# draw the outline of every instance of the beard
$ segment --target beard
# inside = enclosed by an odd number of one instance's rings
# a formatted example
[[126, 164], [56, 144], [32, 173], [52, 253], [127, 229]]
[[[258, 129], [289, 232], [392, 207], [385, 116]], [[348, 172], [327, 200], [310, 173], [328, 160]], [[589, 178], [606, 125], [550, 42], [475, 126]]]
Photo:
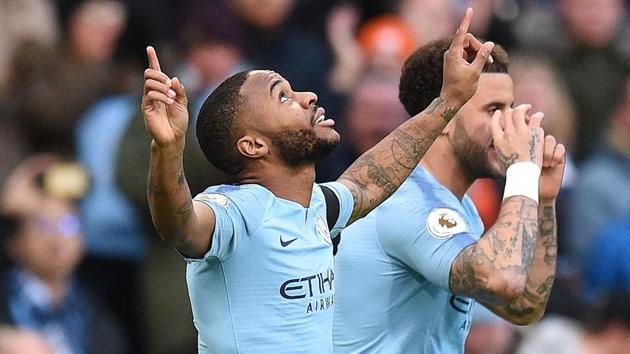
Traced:
[[474, 142], [466, 132], [464, 128], [461, 124], [456, 124], [454, 134], [454, 138], [453, 147], [455, 156], [465, 176], [472, 181], [481, 178], [491, 178], [495, 179], [501, 177], [500, 172], [490, 164], [488, 157], [488, 148]]
[[332, 152], [339, 142], [339, 139], [333, 139], [327, 140], [318, 137], [314, 129], [286, 129], [280, 132], [272, 134], [271, 138], [274, 144], [278, 149], [280, 157], [289, 167], [296, 167], [317, 162]]

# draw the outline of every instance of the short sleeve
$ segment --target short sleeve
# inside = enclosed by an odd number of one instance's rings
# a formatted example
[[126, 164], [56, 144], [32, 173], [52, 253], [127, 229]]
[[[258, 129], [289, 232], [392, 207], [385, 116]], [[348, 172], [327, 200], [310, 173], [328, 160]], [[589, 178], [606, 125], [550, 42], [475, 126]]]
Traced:
[[195, 196], [194, 201], [203, 203], [212, 209], [215, 215], [215, 226], [209, 251], [205, 254], [203, 258], [216, 257], [220, 259], [224, 259], [236, 251], [243, 242], [255, 231], [257, 220], [260, 220], [264, 209], [257, 202], [261, 199], [245, 191], [230, 191], [220, 190], [218, 191], [209, 189]]
[[341, 183], [337, 182], [327, 182], [320, 185], [327, 187], [333, 191], [339, 202], [339, 215], [330, 233], [332, 238], [337, 237], [341, 231], [345, 228], [352, 214], [354, 206], [354, 200], [351, 192], [346, 186]]
[[465, 248], [478, 240], [470, 233], [469, 228], [461, 214], [453, 209], [443, 208], [425, 209], [421, 207], [412, 205], [405, 208], [387, 205], [383, 205], [378, 211], [376, 224], [378, 239], [384, 252], [395, 259], [446, 291], [450, 291], [449, 283], [451, 266], [458, 254]]

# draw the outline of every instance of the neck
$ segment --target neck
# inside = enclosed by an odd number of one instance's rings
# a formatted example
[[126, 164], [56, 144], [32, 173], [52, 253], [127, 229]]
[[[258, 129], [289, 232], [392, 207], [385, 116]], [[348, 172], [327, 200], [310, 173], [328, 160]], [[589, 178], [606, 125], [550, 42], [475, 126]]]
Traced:
[[315, 181], [315, 169], [313, 164], [292, 168], [282, 165], [277, 164], [264, 166], [262, 163], [257, 166], [252, 166], [237, 175], [237, 183], [242, 184], [258, 184], [263, 186], [272, 192], [276, 197], [296, 202], [304, 207], [309, 207], [312, 194], [313, 185]]
[[445, 137], [439, 137], [429, 149], [423, 158], [420, 163], [439, 183], [451, 191], [457, 198], [461, 200], [471, 185], [474, 181], [466, 177], [453, 153]]

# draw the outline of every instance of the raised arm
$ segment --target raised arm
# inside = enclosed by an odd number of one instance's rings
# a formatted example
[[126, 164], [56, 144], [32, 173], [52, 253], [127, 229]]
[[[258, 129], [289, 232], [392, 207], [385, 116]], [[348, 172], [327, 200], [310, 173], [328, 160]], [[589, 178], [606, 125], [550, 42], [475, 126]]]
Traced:
[[547, 136], [545, 140], [543, 166], [540, 179], [539, 190], [538, 223], [539, 234], [536, 240], [532, 264], [528, 275], [523, 293], [514, 302], [503, 305], [493, 305], [489, 304], [486, 306], [498, 315], [511, 322], [518, 324], [528, 324], [538, 320], [543, 316], [550, 294], [555, 277], [556, 270], [557, 244], [556, 234], [557, 230], [555, 205], [562, 181], [565, 162], [565, 148], [562, 144], [558, 144], [553, 136]]
[[[504, 200], [497, 221], [477, 242], [464, 249], [456, 258], [451, 267], [450, 286], [452, 293], [471, 297], [485, 304], [492, 309], [502, 309], [501, 315], [508, 315], [509, 306], [527, 297], [528, 276], [532, 268], [532, 261], [539, 231], [538, 212], [538, 195], [539, 173], [543, 160], [543, 132], [541, 127], [542, 113], [533, 114], [527, 126], [525, 118], [529, 105], [522, 105], [513, 110], [509, 109], [503, 115], [505, 128], [501, 128], [499, 121], [499, 111], [493, 117], [492, 128], [494, 145], [497, 150], [497, 159], [503, 168], [508, 168]], [[505, 316], [508, 320], [518, 324], [525, 323], [524, 319], [517, 316]], [[507, 186], [519, 189], [516, 193]], [[527, 162], [525, 164], [514, 165], [519, 162]]]
[[[422, 112], [407, 121], [356, 160], [337, 180], [349, 188], [354, 198], [354, 208], [349, 223], [363, 217], [393, 193], [411, 173], [430, 146], [447, 124], [464, 104], [473, 96], [477, 89], [479, 77], [483, 67], [489, 59], [494, 44], [490, 42], [482, 44], [471, 35], [467, 33], [472, 15], [472, 9], [469, 8], [455, 34], [450, 47], [444, 54], [444, 68], [443, 83], [440, 95]], [[466, 59], [475, 57], [471, 63]]]
[[187, 99], [184, 87], [177, 78], [171, 79], [161, 71], [157, 56], [153, 47], [147, 47], [149, 66], [144, 73], [145, 81], [142, 102], [142, 111], [146, 127], [152, 138], [147, 191], [149, 205], [153, 222], [162, 239], [179, 250], [186, 256], [200, 257], [209, 249], [211, 238], [215, 223], [214, 215], [210, 209], [198, 203], [193, 203], [190, 191], [184, 175], [183, 164], [183, 154], [188, 120]]

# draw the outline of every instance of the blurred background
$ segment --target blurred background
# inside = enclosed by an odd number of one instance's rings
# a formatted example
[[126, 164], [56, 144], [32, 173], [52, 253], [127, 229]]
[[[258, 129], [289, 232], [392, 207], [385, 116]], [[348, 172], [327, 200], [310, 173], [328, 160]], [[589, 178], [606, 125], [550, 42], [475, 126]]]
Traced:
[[[501, 44], [509, 51], [517, 104], [525, 102], [546, 113], [544, 129], [568, 147], [569, 159], [559, 203], [559, 257], [557, 278], [545, 318], [536, 325], [516, 328], [478, 307], [467, 344], [466, 353], [630, 353], [630, 71], [630, 29], [627, 16], [628, 0], [180, 0], [0, 0], [0, 353], [196, 353], [196, 338], [185, 282], [185, 262], [177, 252], [161, 243], [151, 224], [145, 195], [150, 141], [139, 112], [146, 45], [154, 45], [166, 74], [179, 77], [187, 86], [192, 124], [205, 97], [227, 76], [249, 68], [274, 69], [290, 81], [295, 91], [315, 91], [328, 116], [335, 119], [343, 138], [340, 147], [317, 166], [319, 183], [337, 178], [352, 161], [409, 117], [398, 101], [398, 81], [403, 60], [423, 43], [451, 35], [467, 6], [474, 7], [472, 34]], [[205, 161], [192, 132], [185, 153], [185, 171], [194, 195], [209, 185], [230, 181]], [[469, 190], [488, 228], [497, 217], [503, 181], [480, 180]]]

